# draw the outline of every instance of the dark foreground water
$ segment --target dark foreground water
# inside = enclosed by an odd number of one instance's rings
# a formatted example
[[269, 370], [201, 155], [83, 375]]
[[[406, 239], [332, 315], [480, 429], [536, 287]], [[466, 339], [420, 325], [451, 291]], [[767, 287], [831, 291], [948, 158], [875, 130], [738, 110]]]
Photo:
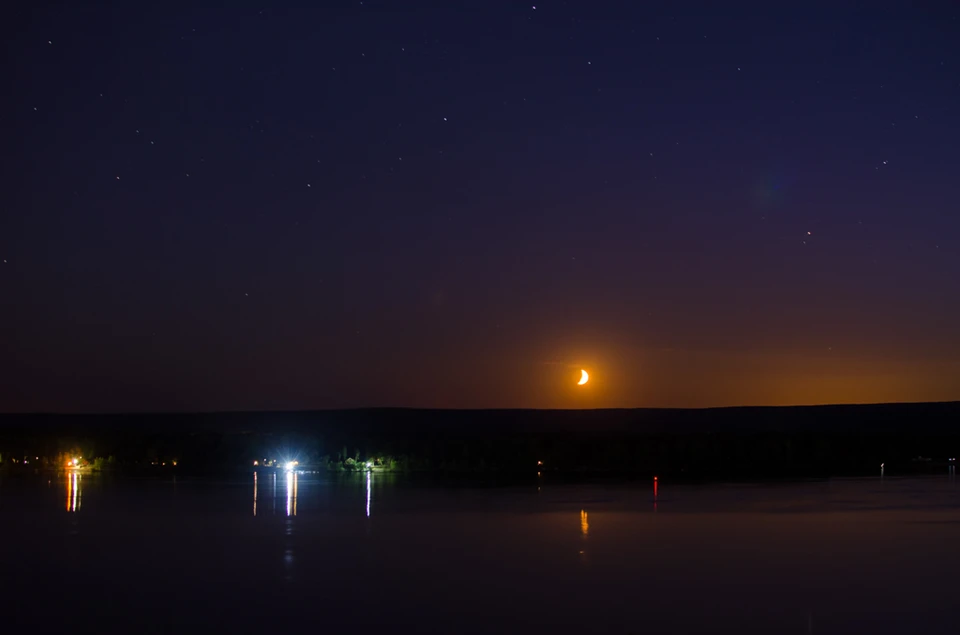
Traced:
[[953, 478], [851, 480], [783, 485], [686, 487], [661, 483], [656, 501], [651, 488], [544, 486], [488, 489], [449, 489], [406, 485], [385, 475], [328, 478], [263, 474], [225, 481], [141, 480], [65, 474], [0, 479], [0, 620], [4, 632], [194, 633], [258, 632], [603, 633], [935, 634], [960, 633], [960, 500]]

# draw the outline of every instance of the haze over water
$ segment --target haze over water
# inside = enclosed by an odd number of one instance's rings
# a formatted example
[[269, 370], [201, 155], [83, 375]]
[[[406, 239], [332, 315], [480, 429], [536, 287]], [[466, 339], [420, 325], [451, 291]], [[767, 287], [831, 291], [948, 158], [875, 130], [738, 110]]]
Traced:
[[551, 485], [474, 489], [417, 486], [385, 474], [334, 477], [261, 473], [220, 480], [137, 480], [86, 474], [35, 475], [0, 479], [0, 558], [7, 579], [2, 614], [4, 625], [53, 631], [80, 628], [123, 633], [386, 630], [445, 633], [955, 633], [960, 619], [957, 578], [960, 567], [960, 499], [954, 478], [840, 480], [778, 485], [692, 487], [661, 483], [655, 501], [652, 488]]

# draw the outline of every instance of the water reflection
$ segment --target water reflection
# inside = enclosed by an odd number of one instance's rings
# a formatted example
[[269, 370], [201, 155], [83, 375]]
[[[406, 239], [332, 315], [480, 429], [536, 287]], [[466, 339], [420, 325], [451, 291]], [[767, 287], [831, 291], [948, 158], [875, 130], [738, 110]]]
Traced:
[[75, 471], [67, 473], [67, 488], [66, 511], [71, 512], [76, 512], [80, 509], [81, 501], [81, 475]]
[[287, 497], [286, 512], [287, 516], [296, 516], [297, 510], [297, 491], [298, 477], [296, 473], [291, 471], [286, 473], [286, 487]]
[[[97, 577], [96, 584], [72, 585], [61, 611], [45, 618], [64, 622], [63, 632], [76, 626], [67, 622], [109, 594], [129, 595], [131, 580], [138, 579], [135, 603], [117, 607], [121, 619], [133, 622], [153, 613], [172, 623], [192, 619], [198, 607], [218, 617], [222, 631], [277, 631], [277, 620], [308, 623], [324, 620], [329, 630], [356, 630], [357, 614], [365, 623], [422, 618], [429, 624], [456, 623], [458, 616], [473, 615], [463, 631], [583, 633], [604, 629], [612, 633], [640, 632], [645, 619], [650, 633], [747, 632], [947, 633], [939, 619], [957, 615], [949, 590], [960, 566], [955, 529], [960, 526], [957, 492], [942, 478], [892, 479], [882, 488], [877, 481], [859, 480], [742, 487], [675, 486], [668, 490], [668, 511], [659, 519], [650, 513], [652, 480], [629, 487], [551, 485], [538, 502], [530, 485], [465, 491], [412, 485], [398, 477], [376, 472], [383, 509], [372, 524], [372, 474], [305, 474], [305, 516], [278, 516], [258, 504], [260, 495], [271, 497], [271, 472], [262, 470], [269, 480], [262, 494], [255, 479], [257, 519], [243, 519], [242, 494], [227, 477], [185, 484], [174, 500], [170, 483], [99, 476], [87, 478], [96, 499], [83, 515], [59, 516], [54, 489], [43, 490], [41, 478], [4, 480], [0, 514], [23, 519], [6, 525], [10, 570], [25, 570], [25, 580]], [[23, 584], [5, 589], [7, 603], [44, 616], [45, 600]], [[233, 535], [247, 562], [211, 561], [211, 539]], [[666, 580], [621, 602], [638, 570], [661, 570]], [[598, 535], [585, 507], [578, 511], [579, 542], [571, 518], [576, 504], [590, 504], [602, 522]], [[266, 611], [238, 610], [237, 599], [259, 595], [270, 605]], [[57, 473], [71, 502], [83, 476]], [[170, 560], [201, 563], [192, 576], [170, 570]], [[369, 491], [370, 518], [357, 518], [357, 479], [365, 511]], [[372, 578], [377, 587], [392, 589], [370, 604]], [[707, 589], [706, 609], [690, 610]], [[456, 581], [455, 593], [445, 593], [444, 578]], [[754, 597], [745, 607], [741, 597], [745, 588]], [[518, 609], [515, 599], [523, 593], [526, 605]], [[423, 550], [425, 534], [436, 544]], [[525, 626], [539, 619], [542, 629]], [[174, 595], [187, 604], [168, 603]]]
[[253, 492], [253, 516], [256, 517], [257, 513], [257, 503], [258, 477], [257, 472], [252, 473], [254, 477]]
[[371, 516], [371, 496], [372, 474], [371, 472], [367, 472], [366, 479], [366, 516], [369, 517]]

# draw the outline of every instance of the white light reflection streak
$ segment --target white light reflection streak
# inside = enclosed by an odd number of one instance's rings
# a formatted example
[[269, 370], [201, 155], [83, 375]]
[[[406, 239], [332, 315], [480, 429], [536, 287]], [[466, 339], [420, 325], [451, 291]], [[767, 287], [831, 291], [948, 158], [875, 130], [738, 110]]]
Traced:
[[371, 508], [372, 476], [371, 472], [368, 472], [366, 482], [366, 516], [369, 517], [371, 516]]
[[287, 471], [286, 478], [287, 501], [286, 510], [287, 516], [296, 516], [297, 473]]

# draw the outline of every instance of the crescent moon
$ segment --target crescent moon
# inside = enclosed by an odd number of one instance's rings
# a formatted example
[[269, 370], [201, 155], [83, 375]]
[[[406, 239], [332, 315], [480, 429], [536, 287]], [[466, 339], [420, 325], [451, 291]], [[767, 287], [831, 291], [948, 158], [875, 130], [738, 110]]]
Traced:
[[587, 383], [589, 379], [589, 375], [586, 370], [581, 369], [581, 377], [579, 381], [578, 380], [578, 385], [583, 385]]

